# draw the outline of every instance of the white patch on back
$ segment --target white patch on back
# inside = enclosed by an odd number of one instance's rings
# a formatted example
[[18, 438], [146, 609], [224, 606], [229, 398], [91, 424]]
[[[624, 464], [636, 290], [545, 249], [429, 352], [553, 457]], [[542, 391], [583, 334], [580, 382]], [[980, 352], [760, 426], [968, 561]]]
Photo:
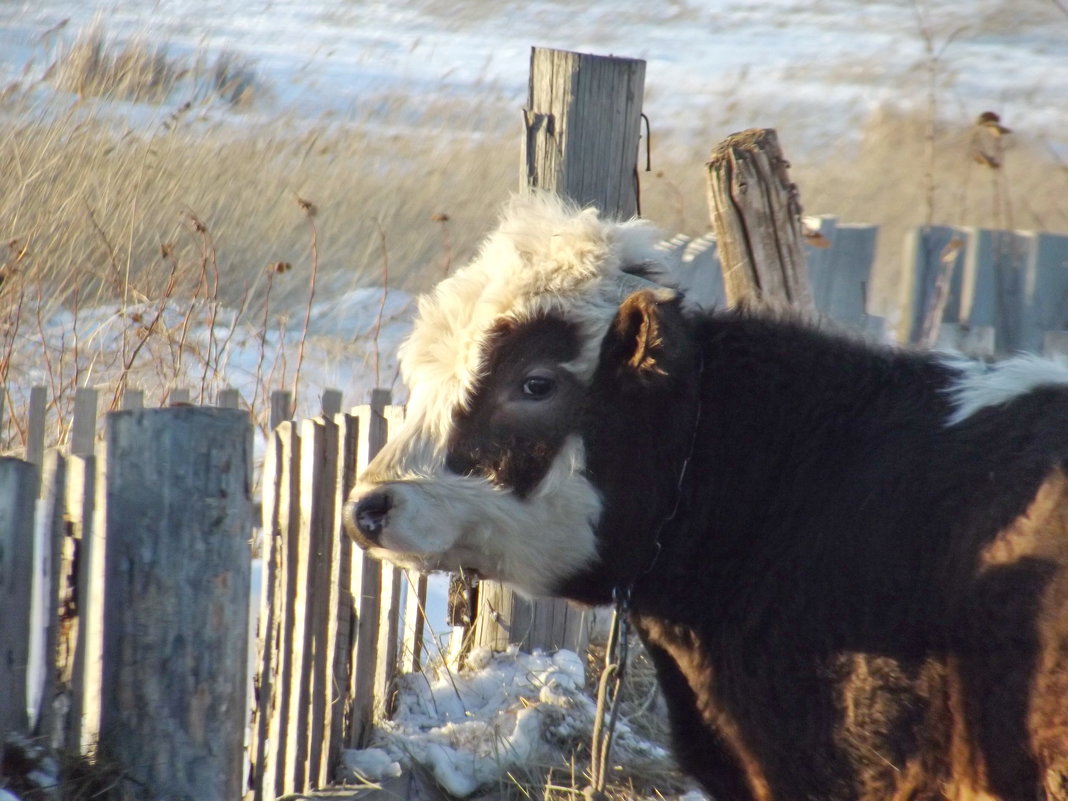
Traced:
[[1044, 358], [1030, 354], [1026, 354], [991, 365], [963, 359], [947, 357], [943, 362], [960, 375], [947, 389], [955, 407], [946, 424], [952, 426], [960, 423], [982, 409], [1001, 405], [1041, 387], [1062, 385], [1068, 387], [1068, 363], [1059, 358]]

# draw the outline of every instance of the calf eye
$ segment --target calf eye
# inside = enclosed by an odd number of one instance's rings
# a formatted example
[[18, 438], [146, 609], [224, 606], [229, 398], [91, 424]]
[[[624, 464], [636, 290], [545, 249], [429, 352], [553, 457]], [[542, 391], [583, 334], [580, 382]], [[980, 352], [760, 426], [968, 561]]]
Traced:
[[529, 376], [522, 382], [522, 391], [524, 396], [531, 399], [538, 400], [544, 399], [550, 396], [555, 389], [555, 381], [551, 378], [544, 376]]

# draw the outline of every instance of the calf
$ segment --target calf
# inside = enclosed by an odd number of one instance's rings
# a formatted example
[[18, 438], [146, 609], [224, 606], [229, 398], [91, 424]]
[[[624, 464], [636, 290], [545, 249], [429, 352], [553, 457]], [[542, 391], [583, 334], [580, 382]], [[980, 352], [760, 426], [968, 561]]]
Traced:
[[866, 345], [807, 325], [736, 311], [711, 314], [685, 310], [677, 293], [634, 277], [655, 274], [654, 232], [642, 222], [613, 222], [542, 195], [514, 200], [477, 257], [425, 297], [400, 359], [411, 394], [406, 424], [365, 471], [346, 506], [347, 531], [371, 554], [419, 570], [466, 570], [508, 582], [524, 592], [601, 605], [622, 598], [655, 663], [669, 710], [678, 760], [719, 801], [790, 799], [1068, 799], [1068, 367], [1027, 356], [989, 367], [932, 354]]

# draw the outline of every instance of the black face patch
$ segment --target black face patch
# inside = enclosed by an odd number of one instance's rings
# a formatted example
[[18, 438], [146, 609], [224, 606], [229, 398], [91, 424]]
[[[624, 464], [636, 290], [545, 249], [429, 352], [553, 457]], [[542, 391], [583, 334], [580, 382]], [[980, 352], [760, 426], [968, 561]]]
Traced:
[[579, 337], [575, 325], [554, 317], [542, 317], [522, 323], [501, 322], [491, 333], [484, 348], [484, 372], [476, 387], [469, 409], [456, 414], [446, 457], [446, 467], [456, 474], [484, 476], [498, 486], [526, 497], [544, 477], [567, 436], [578, 429], [584, 392], [575, 377], [560, 366], [576, 358], [579, 352]]

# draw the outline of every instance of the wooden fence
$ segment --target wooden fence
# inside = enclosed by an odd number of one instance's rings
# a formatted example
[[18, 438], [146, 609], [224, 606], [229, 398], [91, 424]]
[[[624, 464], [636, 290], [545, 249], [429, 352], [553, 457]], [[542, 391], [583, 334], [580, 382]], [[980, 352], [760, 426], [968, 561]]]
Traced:
[[[43, 448], [44, 390], [34, 389], [31, 420], [27, 459], [0, 458], [0, 741], [12, 733], [31, 735], [65, 753], [85, 753], [124, 770], [118, 796], [267, 799], [327, 784], [342, 747], [362, 745], [374, 716], [388, 710], [390, 682], [396, 670], [418, 670], [424, 657], [426, 580], [369, 560], [341, 533], [340, 508], [360, 464], [373, 456], [403, 412], [377, 390], [371, 403], [342, 414], [340, 392], [324, 391], [322, 417], [278, 422], [268, 440], [262, 472], [262, 521], [255, 519], [252, 492], [252, 425], [248, 414], [235, 408], [240, 398], [231, 389], [220, 394], [220, 407], [141, 408], [138, 394], [124, 403], [133, 408], [107, 415], [98, 439], [95, 391], [79, 390], [69, 448]], [[249, 601], [254, 534], [262, 524], [262, 596]], [[255, 644], [249, 649], [249, 620], [260, 606]], [[288, 409], [285, 393], [277, 393], [271, 408]]]
[[96, 435], [95, 392], [80, 390], [70, 450], [45, 450], [34, 442], [26, 451], [38, 460], [0, 459], [0, 495], [5, 499], [0, 526], [0, 660], [4, 690], [0, 697], [0, 735], [31, 733], [63, 753], [95, 751], [105, 761], [129, 767], [130, 782], [181, 797], [232, 797], [240, 792], [246, 711], [248, 598], [250, 564], [252, 435], [248, 413], [234, 409], [193, 407], [121, 410], [108, 415], [101, 440]]
[[263, 471], [264, 590], [257, 641], [248, 798], [266, 799], [328, 784], [342, 748], [364, 745], [373, 718], [389, 711], [391, 682], [397, 670], [419, 671], [424, 653], [426, 579], [370, 559], [342, 533], [341, 507], [359, 470], [383, 446], [390, 430], [402, 420], [403, 408], [389, 405], [389, 392], [374, 391], [371, 403], [344, 413], [331, 410], [319, 418], [279, 424], [268, 442]]
[[[806, 264], [817, 311], [838, 324], [857, 331], [876, 341], [916, 341], [936, 293], [939, 271], [950, 261], [948, 289], [934, 345], [982, 358], [1010, 355], [1019, 351], [1050, 354], [1068, 352], [1068, 235], [937, 226], [916, 229], [908, 235], [902, 279], [908, 292], [902, 314], [905, 324], [902, 337], [887, 329], [886, 320], [870, 314], [869, 289], [878, 233], [877, 225], [842, 223], [831, 215], [807, 219], [810, 226], [819, 236], [821, 247], [806, 247]], [[659, 245], [691, 300], [707, 308], [723, 308], [727, 304], [715, 241], [711, 234], [694, 238], [679, 234]]]

